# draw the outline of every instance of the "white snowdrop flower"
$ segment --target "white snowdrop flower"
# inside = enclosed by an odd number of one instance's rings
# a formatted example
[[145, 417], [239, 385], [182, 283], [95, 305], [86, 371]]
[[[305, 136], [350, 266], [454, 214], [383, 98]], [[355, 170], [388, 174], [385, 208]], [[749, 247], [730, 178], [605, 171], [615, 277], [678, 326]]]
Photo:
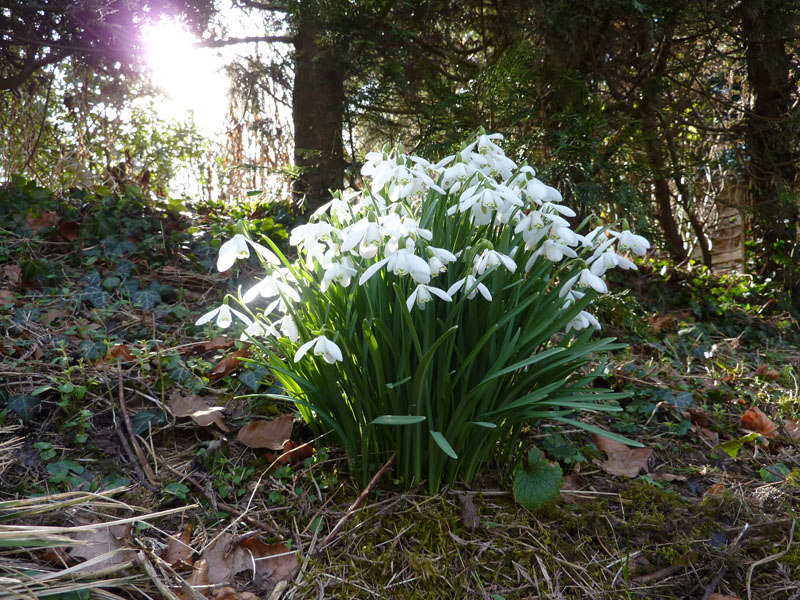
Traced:
[[292, 342], [297, 342], [299, 338], [299, 332], [296, 324], [292, 317], [287, 314], [279, 320], [277, 324], [280, 332]]
[[347, 257], [343, 257], [340, 262], [332, 261], [326, 270], [320, 285], [320, 289], [323, 293], [326, 292], [331, 283], [335, 282], [343, 287], [348, 287], [352, 279], [357, 273], [351, 260]]
[[590, 287], [599, 293], [607, 293], [608, 289], [606, 283], [600, 277], [595, 275], [590, 269], [586, 268], [581, 271], [579, 279], [580, 283], [589, 287]]
[[639, 256], [644, 256], [650, 248], [650, 243], [646, 238], [634, 234], [628, 230], [624, 230], [619, 234], [618, 241], [618, 248], [623, 251], [629, 249]]
[[278, 332], [272, 325], [263, 323], [260, 319], [257, 319], [248, 325], [240, 337], [240, 341], [245, 341], [250, 338], [271, 336], [278, 337]]
[[409, 311], [411, 311], [415, 304], [422, 310], [424, 310], [427, 303], [432, 300], [434, 295], [445, 301], [450, 302], [452, 301], [452, 297], [446, 292], [434, 286], [430, 286], [423, 284], [419, 284], [408, 298], [406, 304]]
[[232, 266], [237, 259], [247, 259], [250, 255], [248, 245], [253, 247], [257, 252], [261, 256], [269, 263], [277, 265], [281, 263], [276, 255], [270, 250], [264, 246], [247, 238], [241, 234], [237, 234], [231, 239], [224, 243], [220, 248], [217, 263], [217, 267], [220, 272], [224, 272]]
[[517, 266], [513, 259], [506, 255], [493, 250], [488, 249], [475, 258], [474, 263], [474, 269], [477, 274], [481, 275], [485, 272], [487, 268], [491, 268], [498, 265], [503, 265], [509, 272], [514, 273]]
[[233, 316], [234, 315], [243, 321], [248, 325], [252, 324], [252, 320], [246, 315], [237, 310], [230, 308], [226, 303], [202, 315], [195, 323], [196, 327], [202, 325], [210, 321], [216, 316], [216, 325], [223, 329], [227, 328], [232, 324]]
[[302, 247], [323, 241], [327, 242], [331, 240], [334, 234], [341, 233], [329, 223], [322, 221], [315, 223], [307, 223], [296, 227], [292, 230], [289, 240], [290, 245]]
[[329, 365], [343, 360], [342, 352], [338, 346], [324, 335], [321, 335], [305, 343], [299, 347], [294, 357], [294, 362], [299, 362], [312, 346], [315, 346], [313, 351], [315, 355], [323, 358]]
[[464, 286], [468, 294], [467, 299], [473, 299], [478, 291], [488, 302], [492, 300], [491, 294], [487, 287], [481, 282], [477, 282], [476, 278], [472, 275], [467, 275], [467, 276], [457, 281], [447, 290], [447, 294], [451, 296], [451, 297]]

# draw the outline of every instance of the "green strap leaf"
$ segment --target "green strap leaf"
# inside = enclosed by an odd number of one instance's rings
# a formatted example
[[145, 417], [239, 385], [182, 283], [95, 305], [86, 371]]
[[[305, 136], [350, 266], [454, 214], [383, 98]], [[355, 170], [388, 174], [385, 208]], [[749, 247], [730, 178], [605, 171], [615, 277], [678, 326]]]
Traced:
[[454, 460], [458, 458], [457, 454], [455, 452], [452, 447], [441, 432], [431, 430], [430, 433], [434, 440], [441, 449], [446, 454]]
[[369, 423], [372, 425], [407, 425], [419, 423], [425, 421], [427, 417], [420, 415], [415, 416], [413, 415], [381, 415]]

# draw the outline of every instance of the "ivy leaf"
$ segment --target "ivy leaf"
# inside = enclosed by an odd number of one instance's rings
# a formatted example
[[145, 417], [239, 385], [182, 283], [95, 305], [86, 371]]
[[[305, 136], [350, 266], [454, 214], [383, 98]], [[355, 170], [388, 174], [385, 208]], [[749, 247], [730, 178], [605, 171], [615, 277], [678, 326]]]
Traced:
[[23, 423], [27, 424], [30, 420], [32, 416], [34, 408], [39, 405], [40, 399], [35, 397], [22, 395], [16, 395], [11, 398], [8, 404], [8, 409], [14, 412], [22, 419]]
[[741, 448], [747, 443], [756, 439], [761, 435], [757, 432], [753, 432], [740, 438], [727, 441], [716, 447], [724, 451], [733, 458], [736, 458]]
[[515, 500], [529, 510], [534, 511], [544, 506], [558, 498], [562, 482], [562, 469], [557, 463], [552, 463], [544, 459], [543, 453], [534, 448], [529, 451], [527, 468], [521, 466], [516, 470], [513, 486], [513, 492]]
[[136, 307], [145, 310], [152, 310], [157, 304], [161, 302], [161, 297], [158, 291], [147, 289], [132, 292], [131, 296], [132, 304]]

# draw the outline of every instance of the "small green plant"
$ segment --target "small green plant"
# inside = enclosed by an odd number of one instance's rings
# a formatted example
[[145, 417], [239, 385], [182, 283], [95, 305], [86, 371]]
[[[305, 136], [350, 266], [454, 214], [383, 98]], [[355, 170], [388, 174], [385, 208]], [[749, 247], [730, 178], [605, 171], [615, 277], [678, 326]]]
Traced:
[[[479, 133], [456, 154], [435, 165], [398, 149], [369, 153], [363, 172], [372, 182], [360, 195], [339, 195], [290, 234], [289, 243], [298, 248], [298, 258], [291, 263], [270, 239], [269, 248], [248, 238], [244, 228], [220, 248], [217, 268], [223, 272], [254, 249], [267, 269], [267, 277], [240, 296], [227, 296], [222, 305], [199, 318], [197, 326], [213, 320], [227, 328], [235, 317], [247, 325], [243, 336], [252, 338], [261, 352], [253, 356], [267, 365], [310, 426], [320, 433], [331, 429], [357, 463], [362, 480], [395, 452], [397, 475], [408, 485], [424, 479], [435, 493], [444, 479], [470, 481], [501, 440], [511, 449], [523, 427], [544, 418], [596, 430], [569, 415], [577, 411], [616, 411], [612, 400], [626, 395], [591, 385], [601, 371], [587, 369], [595, 354], [623, 347], [610, 338], [591, 339], [600, 322], [587, 310], [597, 296], [608, 291], [604, 276], [611, 267], [636, 268], [626, 253], [644, 254], [650, 243], [626, 229], [598, 227], [582, 236], [573, 231], [567, 218], [576, 214], [562, 203], [561, 193], [539, 181], [531, 167], [515, 165], [495, 143], [501, 136]], [[266, 308], [257, 308], [260, 297], [270, 301]]]

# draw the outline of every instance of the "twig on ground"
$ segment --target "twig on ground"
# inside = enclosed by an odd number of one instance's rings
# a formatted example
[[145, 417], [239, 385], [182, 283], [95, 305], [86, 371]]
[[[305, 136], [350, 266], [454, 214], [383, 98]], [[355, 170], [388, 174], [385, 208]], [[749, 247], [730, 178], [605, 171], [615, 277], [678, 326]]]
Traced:
[[144, 453], [138, 443], [126, 405], [123, 384], [122, 367], [118, 366], [118, 381], [120, 408], [125, 426], [129, 436], [133, 448], [144, 473], [146, 477], [142, 482], [149, 482], [148, 489], [155, 491], [159, 489], [158, 485], [158, 480], [149, 463]]
[[321, 549], [328, 545], [339, 532], [348, 518], [364, 503], [368, 495], [382, 475], [390, 468], [396, 457], [394, 453], [390, 458], [373, 477], [359, 496], [351, 505], [345, 514], [326, 537], [323, 542], [320, 548]]
[[[709, 584], [704, 590], [704, 594], [701, 600], [709, 600], [709, 599], [727, 572], [728, 568], [727, 561], [724, 560], [717, 573]], [[725, 557], [729, 556], [733, 550], [741, 541], [747, 532], [753, 530], [747, 522], [744, 527], [739, 532], [737, 536], [729, 546], [725, 554]]]
[[138, 561], [143, 567], [145, 571], [153, 583], [162, 595], [162, 596], [168, 600], [179, 600], [178, 596], [173, 593], [159, 578], [153, 566], [147, 558], [144, 551], [139, 551], [137, 557]]

